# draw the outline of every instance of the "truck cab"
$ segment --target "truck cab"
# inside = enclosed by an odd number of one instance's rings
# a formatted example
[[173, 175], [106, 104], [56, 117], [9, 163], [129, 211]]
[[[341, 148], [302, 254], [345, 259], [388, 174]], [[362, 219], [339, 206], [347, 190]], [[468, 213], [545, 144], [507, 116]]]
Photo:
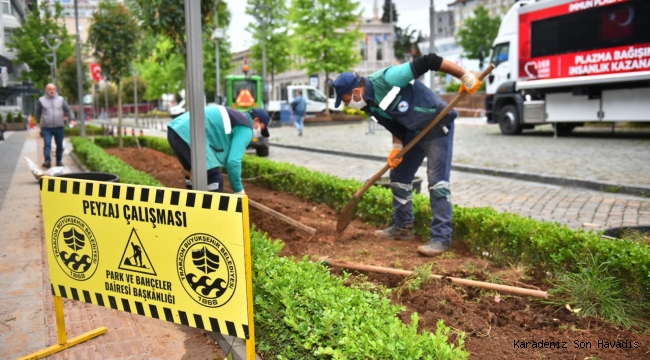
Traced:
[[496, 67], [487, 78], [485, 106], [488, 123], [499, 124], [502, 134], [513, 135], [542, 124], [553, 124], [557, 133], [567, 133], [587, 122], [622, 122], [650, 120], [650, 48], [650, 2], [637, 0], [620, 1], [550, 0], [541, 1], [521, 0], [512, 6], [504, 17], [490, 53], [490, 60]]

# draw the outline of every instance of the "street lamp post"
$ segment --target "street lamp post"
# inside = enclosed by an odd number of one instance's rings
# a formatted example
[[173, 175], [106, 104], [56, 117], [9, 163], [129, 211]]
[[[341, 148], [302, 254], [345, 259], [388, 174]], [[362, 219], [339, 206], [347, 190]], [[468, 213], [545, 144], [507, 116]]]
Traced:
[[78, 93], [79, 113], [80, 131], [80, 135], [83, 139], [86, 135], [85, 130], [85, 118], [84, 114], [83, 93], [83, 81], [81, 51], [81, 47], [79, 30], [78, 9], [78, 1], [76, 0], [74, 2], [75, 19], [76, 39], [76, 49], [77, 71], [77, 83]]
[[267, 108], [268, 95], [268, 91], [266, 79], [267, 74], [266, 65], [267, 60], [266, 57], [266, 49], [265, 45], [266, 39], [266, 25], [270, 22], [271, 16], [271, 6], [264, 4], [260, 4], [255, 7], [254, 11], [254, 15], [258, 22], [260, 23], [262, 31], [262, 65], [263, 69], [262, 73], [263, 91], [264, 95], [263, 96], [264, 108]]
[[51, 79], [52, 83], [54, 83], [55, 63], [53, 59], [53, 54], [51, 53], [49, 53], [45, 55], [45, 59], [46, 63], [50, 66], [51, 72]]
[[55, 34], [49, 34], [45, 36], [45, 42], [49, 49], [52, 50], [52, 58], [53, 58], [52, 62], [49, 62], [46, 54], [46, 62], [52, 66], [53, 66], [52, 75], [52, 81], [57, 88], [58, 89], [57, 79], [56, 74], [57, 60], [56, 55], [56, 51], [61, 44], [61, 40], [59, 36]]
[[216, 70], [216, 83], [215, 98], [215, 102], [221, 105], [219, 100], [220, 92], [220, 62], [219, 39], [224, 38], [223, 29], [219, 28], [219, 9], [222, 3], [219, 0], [215, 9], [215, 29], [212, 36], [216, 43], [215, 48]]

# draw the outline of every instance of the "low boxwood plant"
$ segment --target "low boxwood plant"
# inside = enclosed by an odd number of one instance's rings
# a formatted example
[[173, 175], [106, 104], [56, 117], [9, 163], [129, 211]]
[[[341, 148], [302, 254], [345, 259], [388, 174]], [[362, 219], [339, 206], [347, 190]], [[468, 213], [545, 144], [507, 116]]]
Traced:
[[[97, 125], [91, 124], [86, 124], [85, 127], [86, 135], [89, 136], [98, 136], [103, 134], [101, 134], [102, 130], [102, 127]], [[65, 126], [64, 132], [64, 136], [68, 137], [79, 136], [80, 134], [80, 129], [79, 125], [76, 126], [72, 128], [66, 127]]]
[[[466, 359], [470, 355], [464, 348], [464, 333], [456, 333], [455, 343], [449, 343], [452, 330], [439, 320], [436, 333], [418, 332], [418, 315], [413, 313], [410, 326], [405, 324], [396, 316], [405, 308], [392, 305], [387, 298], [372, 292], [346, 287], [342, 277], [331, 277], [327, 269], [304, 258], [299, 261], [278, 256], [284, 244], [278, 241], [271, 241], [266, 234], [251, 229], [254, 306], [258, 350], [265, 358], [290, 359], [453, 359]], [[121, 181], [135, 184], [160, 186], [160, 184], [151, 184], [151, 178], [133, 176], [134, 170], [124, 163], [114, 161], [115, 157], [107, 155], [100, 147], [87, 139], [74, 138], [71, 140], [76, 152], [92, 170], [113, 172], [121, 176]], [[112, 144], [112, 140], [101, 138], [99, 144]], [[142, 142], [148, 144], [159, 144], [148, 139]]]
[[[542, 222], [511, 213], [500, 213], [492, 208], [469, 208], [454, 206], [454, 240], [465, 242], [473, 253], [486, 255], [497, 265], [506, 265], [510, 263], [520, 263], [534, 267], [535, 271], [552, 273], [579, 272], [581, 261], [592, 255], [602, 259], [608, 259], [603, 273], [620, 279], [626, 294], [650, 307], [650, 247], [642, 243], [629, 240], [608, 240], [591, 231], [573, 230], [559, 223]], [[246, 155], [243, 160], [242, 177], [247, 178], [255, 177], [254, 183], [267, 188], [294, 194], [303, 198], [326, 204], [337, 210], [341, 210], [364, 183], [354, 180], [342, 179], [329, 175], [311, 171], [303, 167]], [[364, 195], [357, 209], [357, 216], [367, 222], [377, 225], [389, 225], [392, 220], [392, 196], [390, 190], [379, 187], [371, 187]], [[425, 239], [429, 237], [429, 228], [432, 215], [428, 198], [420, 194], [413, 194], [413, 206], [415, 219], [414, 228]], [[173, 153], [164, 139], [144, 136], [141, 144], [150, 141], [159, 150], [169, 154]], [[260, 176], [287, 172], [287, 176]], [[101, 142], [100, 138], [96, 138], [96, 142]]]

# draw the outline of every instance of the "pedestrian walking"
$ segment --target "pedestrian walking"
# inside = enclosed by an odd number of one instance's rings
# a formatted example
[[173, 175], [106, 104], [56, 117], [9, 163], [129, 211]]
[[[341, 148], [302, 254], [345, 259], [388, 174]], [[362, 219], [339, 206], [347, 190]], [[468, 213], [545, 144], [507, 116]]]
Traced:
[[[207, 155], [207, 173], [208, 191], [222, 192], [224, 182], [220, 167], [226, 167], [231, 187], [235, 194], [245, 194], [241, 178], [241, 168], [243, 155], [253, 138], [264, 137], [269, 138], [268, 126], [271, 120], [268, 114], [265, 110], [257, 108], [244, 113], [221, 105], [210, 105], [205, 108]], [[191, 152], [190, 125], [191, 117], [189, 112], [185, 112], [168, 124], [168, 141], [184, 169], [189, 172], [191, 168]], [[189, 176], [185, 176], [186, 188], [192, 190], [192, 182]]]
[[306, 102], [302, 94], [302, 90], [296, 91], [296, 96], [292, 102], [291, 105], [293, 113], [294, 124], [298, 131], [298, 135], [302, 136], [304, 128], [304, 120], [306, 109]]
[[64, 128], [68, 119], [74, 120], [74, 114], [65, 100], [57, 94], [56, 86], [50, 83], [46, 85], [44, 96], [40, 97], [36, 105], [35, 115], [36, 121], [40, 126], [42, 136], [44, 140], [44, 163], [41, 165], [46, 168], [51, 167], [51, 147], [52, 137], [54, 137], [56, 146], [56, 166], [63, 166], [62, 162], [63, 148]]
[[474, 75], [452, 62], [432, 53], [410, 62], [385, 68], [366, 77], [350, 72], [342, 73], [334, 82], [336, 97], [335, 107], [339, 107], [342, 100], [348, 107], [362, 110], [373, 117], [392, 134], [392, 149], [387, 160], [390, 167], [390, 180], [393, 197], [393, 223], [389, 228], [376, 231], [376, 236], [401, 240], [409, 240], [414, 238], [413, 226], [414, 220], [412, 205], [413, 182], [416, 172], [426, 156], [431, 209], [433, 214], [430, 241], [425, 245], [419, 246], [417, 251], [426, 256], [433, 256], [451, 250], [452, 228], [452, 209], [450, 183], [450, 175], [453, 145], [455, 109], [448, 113], [441, 122], [400, 159], [395, 158], [405, 143], [409, 143], [422, 130], [433, 121], [436, 116], [448, 105], [443, 99], [417, 79], [428, 71], [441, 71], [461, 79], [461, 90], [474, 94], [482, 83]]

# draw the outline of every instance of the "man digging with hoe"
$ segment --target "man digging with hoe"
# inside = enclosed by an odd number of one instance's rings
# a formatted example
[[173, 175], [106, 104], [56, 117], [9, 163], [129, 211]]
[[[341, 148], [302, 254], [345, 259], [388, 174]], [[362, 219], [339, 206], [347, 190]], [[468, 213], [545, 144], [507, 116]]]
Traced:
[[365, 78], [350, 72], [343, 73], [333, 82], [336, 93], [336, 108], [342, 101], [349, 107], [362, 110], [391, 132], [393, 140], [393, 149], [388, 156], [388, 161], [394, 209], [392, 226], [384, 230], [380, 230], [375, 233], [378, 237], [402, 240], [410, 240], [414, 238], [413, 224], [414, 220], [412, 204], [413, 181], [417, 170], [426, 156], [431, 209], [433, 216], [431, 224], [431, 237], [428, 243], [418, 247], [417, 251], [426, 256], [435, 256], [451, 249], [452, 229], [452, 209], [450, 186], [450, 176], [453, 145], [455, 110], [450, 111], [441, 121], [401, 158], [396, 157], [405, 143], [409, 143], [439, 115], [448, 104], [435, 93], [417, 79], [428, 71], [439, 71], [450, 74], [460, 79], [462, 83], [459, 92], [475, 93], [481, 85], [481, 81], [457, 65], [434, 54], [429, 54], [411, 62], [382, 69]]

